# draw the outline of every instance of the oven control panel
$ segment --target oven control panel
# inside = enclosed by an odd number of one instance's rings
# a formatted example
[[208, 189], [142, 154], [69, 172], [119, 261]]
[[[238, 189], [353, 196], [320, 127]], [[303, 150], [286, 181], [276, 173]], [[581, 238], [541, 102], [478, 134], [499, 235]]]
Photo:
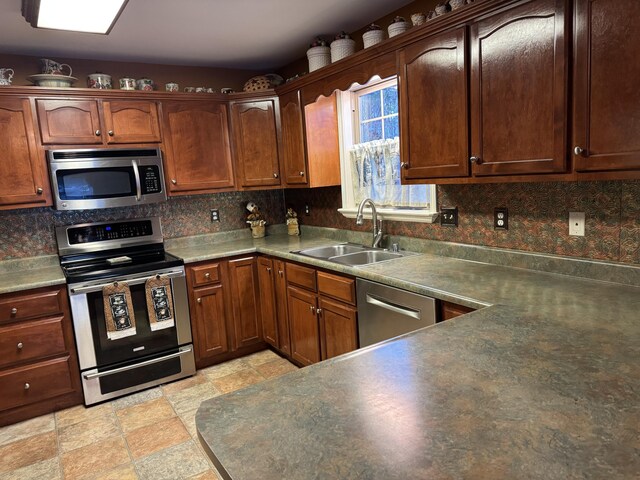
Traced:
[[69, 228], [67, 231], [69, 245], [74, 245], [113, 240], [118, 240], [130, 238], [150, 236], [154, 234], [151, 220], [139, 220], [141, 221], [107, 223], [95, 225], [82, 226]]
[[142, 194], [146, 195], [147, 194], [162, 193], [162, 179], [161, 179], [159, 167], [155, 165], [150, 165], [148, 166], [139, 166], [140, 175], [140, 179]]

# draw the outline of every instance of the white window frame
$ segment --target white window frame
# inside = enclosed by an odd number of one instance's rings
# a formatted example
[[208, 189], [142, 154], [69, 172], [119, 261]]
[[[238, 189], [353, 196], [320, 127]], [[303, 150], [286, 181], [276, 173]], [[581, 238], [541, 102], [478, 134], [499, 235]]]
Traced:
[[[350, 155], [349, 151], [352, 145], [356, 144], [360, 128], [358, 112], [358, 94], [366, 94], [397, 82], [397, 76], [382, 80], [379, 76], [375, 76], [365, 85], [354, 84], [347, 92], [338, 91], [338, 105], [340, 149], [342, 208], [337, 209], [344, 217], [355, 219], [357, 214], [357, 206], [354, 201], [352, 184], [351, 169], [349, 165]], [[438, 216], [436, 201], [436, 187], [432, 186], [429, 202], [430, 209], [421, 209], [381, 207], [377, 208], [378, 216], [385, 220], [391, 220], [424, 223], [433, 223]], [[371, 218], [371, 210], [367, 207], [365, 211], [365, 218]]]

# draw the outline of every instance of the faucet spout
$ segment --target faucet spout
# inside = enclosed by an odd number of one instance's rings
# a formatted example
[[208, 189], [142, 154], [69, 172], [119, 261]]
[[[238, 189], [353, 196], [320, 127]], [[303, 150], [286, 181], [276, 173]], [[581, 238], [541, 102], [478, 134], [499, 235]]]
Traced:
[[365, 206], [368, 204], [370, 205], [372, 211], [373, 237], [372, 247], [376, 248], [379, 247], [383, 235], [382, 224], [382, 220], [378, 221], [377, 210], [375, 204], [371, 198], [364, 198], [360, 203], [358, 207], [356, 218], [356, 225], [363, 225], [363, 214]]

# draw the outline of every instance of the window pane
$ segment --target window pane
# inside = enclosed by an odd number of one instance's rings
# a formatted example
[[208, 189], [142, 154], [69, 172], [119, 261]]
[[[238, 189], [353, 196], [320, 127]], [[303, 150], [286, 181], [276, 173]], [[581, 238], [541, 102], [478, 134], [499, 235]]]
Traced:
[[377, 120], [361, 124], [360, 141], [361, 143], [382, 139], [382, 120]]
[[399, 133], [398, 116], [387, 118], [384, 119], [384, 139], [392, 139], [395, 137], [399, 137]]
[[398, 95], [397, 86], [393, 86], [383, 89], [383, 95], [384, 115], [397, 114], [398, 112]]
[[379, 92], [373, 92], [368, 94], [360, 96], [359, 99], [359, 107], [360, 119], [361, 121], [379, 117], [382, 116], [381, 105], [381, 97]]

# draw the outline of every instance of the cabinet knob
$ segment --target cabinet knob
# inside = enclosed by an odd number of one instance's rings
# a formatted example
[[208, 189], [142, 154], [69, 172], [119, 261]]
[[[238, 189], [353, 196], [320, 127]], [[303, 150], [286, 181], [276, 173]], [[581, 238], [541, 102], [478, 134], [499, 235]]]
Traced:
[[270, 273], [271, 273], [272, 270], [271, 267], [266, 267], [266, 271]]
[[12, 307], [10, 313], [11, 311], [11, 315], [16, 315], [18, 311], [19, 310], [15, 307]]
[[95, 133], [96, 136], [100, 136], [101, 135], [101, 131], [100, 130], [96, 130]]
[[305, 172], [304, 171], [300, 171], [299, 174], [300, 176], [304, 176], [305, 174]]
[[279, 270], [278, 273], [280, 277], [283, 277], [284, 273], [282, 270]]
[[401, 162], [401, 164], [400, 164], [402, 169], [408, 169], [409, 167], [409, 163], [407, 162]]
[[114, 132], [113, 130], [109, 130], [108, 133], [108, 135], [112, 137], [114, 136]]
[[322, 309], [320, 308], [318, 308], [316, 312], [319, 317], [322, 313]]
[[574, 154], [577, 156], [581, 156], [584, 154], [585, 150], [579, 146], [576, 146], [574, 149]]
[[314, 306], [310, 305], [310, 310], [314, 315], [316, 311], [316, 310]]
[[473, 156], [471, 158], [470, 156], [470, 161], [472, 164], [476, 164], [478, 165], [482, 163], [481, 159], [479, 157]]
[[25, 383], [24, 386], [24, 390], [28, 390], [30, 389], [30, 385], [29, 383]]
[[276, 178], [280, 177], [279, 176], [279, 174], [277, 173], [273, 173], [273, 177]]
[[176, 183], [177, 185], [177, 180], [175, 179], [171, 179], [171, 183], [175, 185]]
[[206, 275], [204, 275], [206, 279], [210, 279], [211, 275], [208, 271], [207, 273], [204, 274]]
[[43, 188], [41, 187], [37, 187], [36, 189], [36, 193], [39, 195], [41, 195], [43, 192]]
[[22, 350], [24, 345], [22, 344], [24, 343], [20, 342], [17, 345], [17, 349], [20, 350]]
[[202, 299], [199, 297], [198, 296], [197, 300], [196, 300], [198, 304], [201, 304], [202, 303]]

